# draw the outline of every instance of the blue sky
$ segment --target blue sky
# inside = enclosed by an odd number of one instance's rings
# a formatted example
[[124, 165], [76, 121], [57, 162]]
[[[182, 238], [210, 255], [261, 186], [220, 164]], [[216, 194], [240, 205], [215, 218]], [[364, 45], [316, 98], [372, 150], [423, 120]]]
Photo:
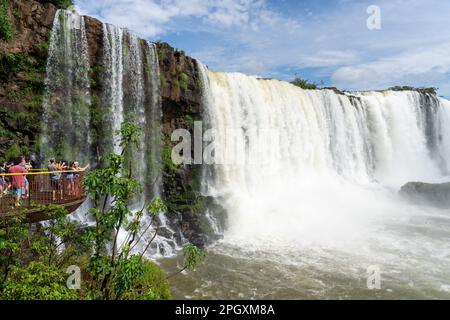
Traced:
[[[378, 1], [328, 0], [319, 1], [265, 0], [74, 0], [81, 13], [97, 17], [103, 21], [126, 27], [141, 36], [153, 41], [162, 40], [207, 64], [212, 70], [225, 71], [237, 71], [253, 75], [289, 80], [297, 75], [322, 84], [350, 90], [383, 89], [393, 85], [434, 86], [439, 87], [441, 95], [450, 97], [450, 0], [382, 0]], [[377, 5], [381, 11], [381, 30], [368, 30], [366, 22], [370, 15], [366, 11], [369, 5]]]

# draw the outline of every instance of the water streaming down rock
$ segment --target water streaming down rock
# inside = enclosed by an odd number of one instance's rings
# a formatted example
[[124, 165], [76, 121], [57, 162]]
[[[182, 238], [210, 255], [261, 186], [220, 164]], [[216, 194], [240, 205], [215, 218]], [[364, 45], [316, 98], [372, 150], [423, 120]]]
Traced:
[[329, 245], [345, 242], [350, 243], [363, 234], [375, 219], [398, 212], [391, 190], [396, 190], [407, 181], [440, 181], [447, 176], [450, 163], [448, 150], [450, 145], [449, 122], [450, 109], [447, 100], [415, 92], [364, 92], [348, 94], [338, 94], [331, 90], [303, 90], [285, 82], [274, 80], [262, 80], [236, 73], [231, 74], [207, 72], [209, 86], [205, 86], [207, 121], [214, 130], [214, 168], [204, 175], [208, 194], [221, 198], [228, 212], [228, 229], [224, 240], [241, 244], [263, 246], [280, 238], [282, 243], [303, 243], [316, 242]]
[[[120, 28], [104, 23], [104, 62], [106, 83], [103, 95], [104, 104], [110, 107], [108, 123], [110, 135], [109, 143], [115, 152], [121, 152], [118, 142], [118, 137], [115, 133], [121, 126], [123, 122], [133, 122], [141, 128], [141, 137], [140, 144], [129, 154], [125, 155], [132, 160], [136, 177], [144, 189], [143, 195], [132, 205], [134, 209], [139, 209], [152, 198], [161, 196], [162, 169], [161, 160], [161, 126], [162, 116], [160, 92], [160, 79], [158, 57], [155, 45], [139, 38], [125, 29]], [[157, 254], [172, 255], [177, 245], [172, 237], [175, 232], [168, 226], [166, 217], [163, 213], [159, 218], [161, 234], [154, 239], [154, 244], [149, 250], [149, 254]], [[143, 242], [148, 241], [153, 235], [154, 230], [150, 229], [143, 238]], [[145, 219], [143, 230], [150, 223], [150, 219]], [[143, 249], [138, 246], [137, 250]]]
[[102, 98], [103, 102], [109, 107], [111, 112], [107, 113], [107, 121], [109, 128], [109, 134], [105, 135], [102, 144], [109, 146], [111, 150], [117, 153], [121, 152], [118, 139], [119, 136], [114, 134], [120, 127], [123, 122], [123, 114], [124, 110], [123, 105], [123, 49], [122, 45], [123, 41], [123, 29], [109, 24], [103, 24], [103, 62], [105, 83], [103, 87]]
[[[119, 137], [116, 133], [124, 122], [132, 122], [141, 128], [141, 140], [131, 153], [124, 155], [133, 161], [133, 174], [143, 187], [144, 191], [142, 197], [132, 202], [133, 209], [140, 208], [153, 197], [159, 197], [161, 193], [162, 168], [161, 161], [161, 126], [162, 116], [158, 57], [155, 44], [141, 39], [127, 30], [103, 23], [103, 56], [101, 60], [102, 83], [99, 103], [91, 104], [90, 69], [84, 17], [70, 11], [60, 10], [55, 17], [53, 31], [50, 43], [46, 82], [46, 92], [44, 104], [44, 126], [41, 144], [42, 162], [50, 157], [68, 160], [78, 160], [83, 163], [95, 163], [97, 154], [92, 151], [96, 148], [101, 155], [110, 152], [120, 153]], [[155, 239], [155, 245], [151, 249], [151, 253], [173, 254], [176, 244], [172, 237], [175, 232], [168, 226], [166, 218], [163, 214], [160, 218], [162, 234]], [[89, 203], [85, 204], [73, 216], [86, 221], [85, 213], [89, 210]], [[90, 115], [100, 112], [100, 116], [95, 125], [91, 126]], [[91, 138], [95, 129], [95, 145]], [[146, 219], [144, 225], [149, 223], [151, 219]], [[91, 108], [102, 108], [97, 111]], [[149, 238], [153, 235], [150, 229]]]
[[149, 197], [161, 197], [162, 173], [161, 146], [161, 141], [162, 137], [161, 128], [163, 114], [162, 113], [160, 86], [160, 76], [158, 56], [156, 45], [146, 40], [144, 45], [145, 59], [145, 65], [144, 69], [145, 77], [145, 86], [147, 91], [146, 98], [146, 104], [152, 106], [146, 109], [145, 116], [147, 120], [145, 131], [144, 139], [141, 143], [145, 146], [145, 156], [147, 164], [147, 172], [145, 178], [147, 182], [148, 180], [146, 194]]
[[52, 35], [50, 39], [45, 83], [46, 87], [43, 105], [43, 125], [41, 143], [41, 161], [44, 162], [51, 157], [55, 157], [69, 161], [78, 160], [85, 163], [91, 160], [92, 156], [91, 150], [90, 119], [89, 109], [91, 102], [90, 91], [88, 49], [84, 20], [82, 16], [70, 11], [58, 10], [55, 16]]
[[140, 144], [128, 156], [132, 159], [136, 177], [145, 189], [143, 197], [159, 196], [160, 182], [160, 147], [159, 139], [162, 114], [159, 87], [159, 68], [156, 51], [154, 44], [140, 39], [134, 34], [124, 29], [107, 24], [103, 24], [104, 38], [104, 52], [103, 61], [105, 81], [102, 95], [103, 105], [108, 106], [110, 110], [107, 114], [108, 134], [104, 142], [110, 146], [110, 150], [120, 154], [121, 150], [118, 141], [119, 137], [116, 133], [124, 122], [130, 122], [136, 124], [141, 130], [141, 137]]

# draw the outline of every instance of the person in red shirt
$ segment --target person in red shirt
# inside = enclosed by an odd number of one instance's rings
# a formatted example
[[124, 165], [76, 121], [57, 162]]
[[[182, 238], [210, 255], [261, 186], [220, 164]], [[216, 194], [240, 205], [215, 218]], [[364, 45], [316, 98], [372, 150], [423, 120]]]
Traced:
[[[20, 204], [20, 197], [21, 199], [22, 192], [26, 186], [26, 181], [25, 183], [24, 175], [15, 175], [11, 176], [11, 184], [15, 198], [15, 206], [19, 206]], [[24, 167], [20, 165], [21, 161], [21, 159], [16, 159], [14, 162], [14, 166], [13, 166], [9, 169], [9, 173], [12, 174], [19, 174], [21, 173], [25, 174], [29, 172], [24, 168]]]

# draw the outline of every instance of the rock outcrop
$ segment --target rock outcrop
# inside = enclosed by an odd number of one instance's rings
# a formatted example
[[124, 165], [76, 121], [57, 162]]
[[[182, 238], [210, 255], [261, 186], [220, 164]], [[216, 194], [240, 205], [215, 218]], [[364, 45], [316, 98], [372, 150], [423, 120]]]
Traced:
[[401, 187], [400, 194], [404, 197], [415, 202], [423, 204], [430, 205], [442, 208], [450, 208], [450, 183], [433, 184], [429, 183], [417, 182], [410, 182]]
[[17, 0], [8, 2], [8, 13], [9, 28], [14, 36], [8, 41], [0, 39], [0, 162], [22, 154], [31, 155], [36, 149], [40, 127], [39, 118], [42, 113], [42, 104], [48, 43], [53, 23], [53, 19], [57, 9], [51, 4], [42, 4], [33, 1]]

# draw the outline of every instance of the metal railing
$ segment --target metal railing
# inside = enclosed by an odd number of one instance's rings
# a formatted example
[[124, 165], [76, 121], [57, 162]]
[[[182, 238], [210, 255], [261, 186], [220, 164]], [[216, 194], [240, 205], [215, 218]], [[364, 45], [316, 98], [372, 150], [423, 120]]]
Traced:
[[[0, 214], [8, 213], [20, 208], [33, 209], [40, 205], [57, 204], [66, 205], [85, 198], [82, 180], [85, 171], [76, 170], [58, 171], [33, 171], [26, 174], [19, 173], [11, 174], [0, 174]], [[17, 204], [17, 198], [14, 192], [12, 184], [12, 176], [26, 176], [26, 186], [21, 191], [22, 194]]]

